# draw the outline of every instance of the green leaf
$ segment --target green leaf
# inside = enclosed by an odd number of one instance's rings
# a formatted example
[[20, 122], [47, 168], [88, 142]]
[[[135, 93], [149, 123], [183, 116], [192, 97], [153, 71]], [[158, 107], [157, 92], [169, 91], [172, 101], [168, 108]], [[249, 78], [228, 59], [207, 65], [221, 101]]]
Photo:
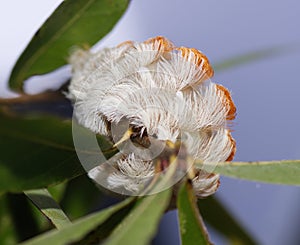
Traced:
[[113, 214], [131, 204], [133, 198], [129, 198], [124, 201], [116, 205], [106, 209], [90, 215], [84, 217], [65, 227], [60, 230], [53, 230], [22, 243], [24, 245], [41, 245], [39, 244], [48, 245], [62, 245], [69, 244], [73, 242], [80, 241], [87, 234], [101, 224], [110, 218]]
[[33, 206], [24, 194], [20, 194], [6, 193], [7, 201], [7, 206], [9, 209], [9, 211], [18, 242], [28, 239], [33, 236], [37, 235], [41, 232], [37, 218], [34, 212]]
[[[0, 113], [0, 146], [1, 150], [0, 161], [0, 192], [20, 192], [25, 190], [42, 188], [59, 183], [65, 180], [71, 179], [85, 173], [78, 159], [73, 145], [72, 134], [72, 121], [63, 121], [57, 118], [51, 117], [33, 118], [25, 118], [11, 117]], [[110, 148], [112, 145], [101, 136], [98, 141], [100, 148], [104, 151]], [[84, 153], [90, 156], [91, 160], [100, 163], [99, 148], [98, 151], [92, 151]], [[111, 151], [107, 151], [107, 155], [111, 155]]]
[[93, 245], [94, 244], [102, 244], [105, 239], [107, 239], [117, 225], [128, 215], [130, 215], [130, 211], [131, 211], [134, 205], [134, 202], [131, 204], [120, 210], [119, 210], [110, 216], [105, 222], [98, 226], [94, 229], [90, 230], [89, 233], [82, 238], [78, 240], [75, 244], [87, 245], [89, 244]]
[[40, 210], [53, 224], [57, 229], [61, 229], [67, 225], [71, 224], [71, 222], [64, 212], [62, 211], [60, 207], [52, 197], [48, 190], [46, 189], [38, 189], [34, 190], [30, 190], [24, 192], [31, 200]]
[[108, 239], [104, 244], [107, 245], [132, 244], [132, 245], [139, 244], [137, 245], [149, 244], [151, 240], [155, 234], [159, 222], [161, 218], [169, 203], [172, 192], [170, 188], [164, 191], [154, 195], [148, 196], [141, 198], [137, 201], [136, 205], [131, 212], [116, 228]]
[[209, 224], [217, 231], [226, 237], [232, 245], [244, 244], [245, 245], [253, 245], [258, 244], [235, 219], [228, 211], [215, 197], [209, 197], [205, 199], [198, 200], [198, 206], [202, 214], [203, 219]]
[[129, 0], [64, 0], [61, 4], [47, 20], [34, 36], [29, 44], [18, 60], [13, 69], [9, 82], [12, 89], [18, 90], [22, 90], [22, 84], [24, 80], [33, 75], [47, 73], [67, 63], [69, 55], [70, 49], [75, 46], [91, 46], [105, 36], [113, 27], [127, 8]]
[[76, 219], [85, 215], [95, 206], [97, 202], [102, 203], [104, 196], [102, 192], [100, 192], [98, 187], [96, 187], [95, 183], [90, 180], [87, 175], [83, 175], [69, 181], [66, 188], [64, 197], [62, 199], [60, 204], [63, 209], [67, 213], [71, 220]]
[[[218, 163], [214, 169], [213, 172], [221, 174], [225, 176], [244, 179], [248, 180], [265, 182], [269, 183], [278, 184], [295, 185], [300, 186], [300, 160], [284, 160], [282, 161], [256, 162], [230, 162]], [[205, 164], [204, 168], [212, 168], [211, 164]], [[196, 164], [197, 167], [204, 167], [201, 163]]]
[[69, 183], [65, 182], [64, 182], [60, 183], [60, 184], [48, 187], [48, 190], [54, 200], [58, 203], [62, 202], [61, 201], [64, 197], [66, 191], [67, 185]]
[[253, 62], [265, 59], [272, 57], [290, 53], [292, 52], [299, 51], [299, 44], [293, 44], [289, 45], [285, 45], [265, 48], [260, 50], [252, 51], [230, 58], [220, 62], [213, 65], [215, 71], [221, 71], [239, 66]]
[[7, 205], [8, 204], [6, 199], [7, 199], [6, 195], [2, 195], [1, 197], [0, 195], [0, 228], [1, 226], [0, 233], [0, 244], [11, 245], [17, 244], [17, 240], [16, 231], [13, 225], [13, 221]]
[[200, 215], [196, 202], [196, 198], [194, 194], [192, 186], [190, 182], [186, 182], [182, 184], [178, 193], [177, 202], [178, 213], [180, 228], [181, 239], [182, 245], [202, 245], [213, 244], [209, 240], [208, 234], [203, 221]]

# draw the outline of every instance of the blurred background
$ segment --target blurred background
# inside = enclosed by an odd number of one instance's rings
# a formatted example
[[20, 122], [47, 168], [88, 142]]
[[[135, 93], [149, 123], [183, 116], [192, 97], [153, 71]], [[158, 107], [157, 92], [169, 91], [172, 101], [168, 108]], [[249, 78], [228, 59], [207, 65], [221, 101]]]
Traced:
[[[226, 69], [216, 70], [213, 81], [222, 84], [230, 89], [238, 110], [233, 135], [237, 142], [236, 161], [276, 160], [287, 159], [300, 159], [300, 134], [298, 130], [300, 123], [300, 80], [299, 76], [300, 62], [300, 2], [295, 0], [277, 1], [251, 1], [225, 0], [221, 1], [181, 0], [133, 0], [127, 12], [111, 33], [98, 44], [95, 49], [105, 46], [113, 46], [126, 40], [141, 41], [159, 35], [165, 36], [179, 46], [194, 47], [204, 52], [217, 69], [222, 61], [245, 54], [254, 52], [260, 55], [274, 49], [273, 53], [261, 59]], [[226, 178], [222, 178], [220, 187], [216, 195], [234, 215], [261, 244], [271, 245], [284, 244], [295, 245], [300, 244], [300, 188], [287, 186], [272, 185]], [[0, 46], [0, 97], [14, 96], [6, 87], [9, 74], [15, 62], [36, 31], [62, 0], [26, 1], [12, 0], [1, 2], [0, 13], [0, 29], [1, 33]], [[26, 92], [36, 93], [49, 88], [56, 88], [71, 74], [67, 66], [50, 75], [30, 79], [26, 84]], [[179, 244], [176, 210], [167, 213], [161, 223], [159, 234], [154, 244]], [[212, 241], [216, 244], [226, 244], [222, 237], [211, 230]]]

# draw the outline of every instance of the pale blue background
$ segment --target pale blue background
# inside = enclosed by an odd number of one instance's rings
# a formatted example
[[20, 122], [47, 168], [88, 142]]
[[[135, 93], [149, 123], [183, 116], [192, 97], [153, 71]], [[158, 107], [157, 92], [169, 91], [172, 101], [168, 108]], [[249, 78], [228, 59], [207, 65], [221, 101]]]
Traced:
[[[113, 45], [128, 39], [140, 41], [158, 35], [166, 36], [176, 44], [198, 48], [205, 53], [213, 64], [230, 57], [251, 51], [281, 45], [300, 44], [300, 2], [296, 0], [274, 1], [250, 1], [228, 0], [219, 1], [185, 0], [133, 0], [128, 11], [111, 34], [99, 46]], [[300, 121], [300, 80], [299, 76], [300, 64], [300, 49], [297, 51], [263, 60], [225, 71], [216, 73], [213, 81], [221, 83], [230, 89], [238, 109], [238, 114], [234, 126], [234, 136], [237, 141], [237, 154], [235, 160], [251, 161], [255, 160], [300, 159], [300, 135], [299, 131]], [[222, 178], [222, 183], [217, 195], [235, 215], [262, 244], [270, 245], [285, 244], [292, 245], [300, 244], [300, 188], [283, 186], [270, 185], [253, 182]], [[1, 1], [0, 16], [0, 28], [1, 32], [0, 45], [0, 96], [11, 95], [4, 88], [9, 72], [18, 56], [37, 29], [61, 1], [53, 0], [38, 1], [34, 0]], [[176, 232], [177, 226], [175, 212], [169, 212], [162, 222], [160, 234], [165, 236], [164, 244], [179, 244]], [[28, 92], [37, 92], [53, 85], [40, 86], [39, 79], [35, 79], [26, 85]], [[64, 69], [46, 79], [55, 81], [57, 87], [62, 77], [68, 76], [68, 69]], [[212, 240], [219, 244], [227, 244], [213, 232]]]

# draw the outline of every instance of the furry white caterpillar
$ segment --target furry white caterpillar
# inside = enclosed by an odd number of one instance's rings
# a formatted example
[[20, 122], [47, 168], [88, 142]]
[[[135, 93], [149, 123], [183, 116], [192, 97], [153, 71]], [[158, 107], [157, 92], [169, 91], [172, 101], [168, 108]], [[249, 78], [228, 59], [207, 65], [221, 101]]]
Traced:
[[[236, 110], [229, 91], [225, 88], [210, 81], [213, 71], [206, 56], [196, 49], [181, 47], [175, 47], [170, 41], [163, 37], [156, 37], [141, 43], [125, 42], [116, 47], [104, 49], [96, 53], [82, 50], [78, 50], [71, 55], [70, 62], [73, 68], [73, 75], [69, 88], [68, 98], [74, 100], [74, 115], [80, 124], [98, 134], [108, 136], [119, 145], [126, 141], [133, 141], [136, 150], [132, 147], [128, 150], [122, 149], [119, 159], [112, 163], [114, 171], [106, 176], [107, 186], [112, 190], [122, 188], [132, 194], [137, 194], [143, 189], [157, 170], [154, 159], [165, 157], [164, 150], [156, 154], [146, 149], [155, 142], [162, 142], [167, 145], [181, 142], [185, 147], [187, 155], [194, 159], [199, 159], [204, 162], [216, 162], [231, 161], [235, 153], [236, 147], [228, 126], [235, 117]], [[192, 180], [196, 195], [200, 197], [205, 197], [214, 193], [219, 185], [219, 176], [195, 168]], [[99, 166], [89, 172], [89, 176], [95, 180], [102, 178], [104, 169]], [[127, 127], [123, 136], [116, 133], [112, 129], [120, 128], [125, 123]]]

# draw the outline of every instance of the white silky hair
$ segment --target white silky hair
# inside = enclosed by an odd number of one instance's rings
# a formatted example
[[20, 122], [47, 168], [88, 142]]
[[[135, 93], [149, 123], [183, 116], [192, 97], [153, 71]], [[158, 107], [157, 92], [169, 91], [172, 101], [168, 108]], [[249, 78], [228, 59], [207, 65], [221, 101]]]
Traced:
[[[112, 81], [106, 88], [102, 89], [95, 87], [86, 98], [77, 102], [75, 112], [77, 118], [80, 118], [80, 123], [96, 132], [103, 134], [106, 130], [106, 123], [102, 121], [104, 117], [109, 121], [117, 123], [123, 118], [129, 119], [132, 125], [145, 128], [150, 135], [157, 135], [158, 139], [165, 140], [175, 141], [179, 134], [180, 130], [194, 132], [208, 125], [219, 127], [225, 126], [227, 110], [222, 103], [223, 99], [217, 89], [215, 84], [211, 82], [206, 85], [197, 87], [198, 90], [192, 89], [183, 92], [174, 90], [174, 88], [165, 87], [161, 86], [161, 82], [158, 84], [156, 75], [153, 76], [153, 72], [144, 68], [128, 77], [121, 79], [115, 85]], [[106, 81], [102, 83], [107, 85]]]
[[182, 140], [185, 144], [190, 155], [195, 159], [201, 159], [205, 163], [212, 163], [223, 162], [227, 160], [231, 153], [233, 148], [232, 142], [227, 129], [222, 128], [214, 129], [204, 128], [196, 133], [187, 133], [186, 131], [185, 136]]
[[[114, 65], [132, 45], [127, 45], [122, 45], [121, 47], [109, 48], [105, 48], [101, 50], [96, 53], [92, 53], [88, 50], [78, 49], [70, 56], [69, 62], [72, 66], [72, 79], [69, 87], [69, 91], [68, 98], [75, 100], [81, 99], [85, 97], [87, 93], [92, 86], [94, 82], [98, 83], [97, 74], [101, 74], [101, 76], [106, 73], [110, 73], [115, 66]], [[101, 79], [103, 83], [106, 79]], [[94, 72], [98, 70], [98, 73]]]
[[217, 189], [219, 184], [219, 175], [217, 174], [209, 174], [203, 171], [202, 171], [192, 180], [193, 188], [195, 192], [196, 196], [200, 197], [198, 198], [203, 198], [211, 195], [216, 192]]
[[[104, 135], [109, 135], [108, 123], [113, 123], [117, 125], [124, 119], [128, 120], [131, 126], [141, 128], [142, 132], [146, 130], [149, 136], [153, 136], [159, 140], [176, 142], [178, 139], [182, 139], [190, 155], [196, 159], [200, 159], [204, 162], [216, 162], [225, 161], [231, 153], [234, 146], [228, 132], [226, 119], [229, 108], [225, 106], [227, 102], [224, 94], [218, 89], [216, 84], [208, 80], [204, 64], [204, 57], [199, 62], [197, 55], [190, 51], [184, 58], [181, 51], [165, 52], [158, 40], [151, 43], [138, 43], [128, 42], [114, 48], [104, 49], [96, 53], [91, 53], [90, 51], [78, 50], [70, 57], [70, 62], [73, 68], [73, 75], [67, 96], [74, 101], [74, 114], [79, 123], [97, 133]], [[106, 179], [111, 188], [123, 187], [132, 192], [137, 192], [144, 183], [143, 181], [153, 175], [153, 164], [139, 159], [133, 153], [125, 156], [116, 163], [118, 169]], [[214, 193], [218, 186], [219, 175], [205, 175], [200, 171], [193, 180], [193, 184], [198, 196], [205, 196]]]
[[207, 79], [206, 72], [202, 69], [202, 65], [198, 66], [195, 62], [195, 53], [190, 52], [187, 58], [183, 57], [177, 53], [172, 53], [166, 58], [163, 57], [157, 64], [157, 72], [159, 73], [172, 75], [170, 76], [175, 77], [177, 82], [173, 86], [175, 85], [177, 90], [181, 90], [187, 87], [192, 87], [200, 84]]
[[112, 189], [121, 188], [125, 188], [126, 190], [136, 194], [140, 191], [144, 189], [146, 184], [155, 174], [154, 170], [154, 166], [152, 161], [146, 161], [136, 158], [135, 154], [132, 153], [116, 162], [117, 170], [107, 178], [108, 187]]

